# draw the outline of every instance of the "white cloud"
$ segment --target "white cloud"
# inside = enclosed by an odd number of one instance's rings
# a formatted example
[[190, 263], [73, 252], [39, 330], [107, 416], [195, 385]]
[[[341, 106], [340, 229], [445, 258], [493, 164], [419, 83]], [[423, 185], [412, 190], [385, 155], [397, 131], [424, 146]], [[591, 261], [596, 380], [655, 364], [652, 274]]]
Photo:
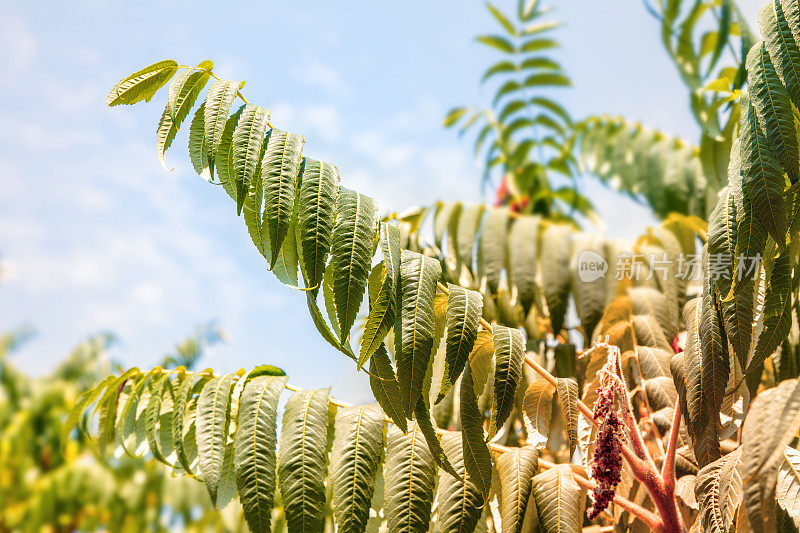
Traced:
[[287, 102], [280, 102], [272, 107], [272, 113], [271, 118], [276, 127], [303, 134], [308, 142], [316, 144], [321, 143], [335, 143], [344, 133], [341, 116], [338, 108], [334, 105], [321, 103], [304, 105], [300, 107]]
[[338, 97], [345, 96], [349, 93], [349, 88], [346, 82], [338, 70], [331, 66], [318, 62], [309, 62], [295, 65], [290, 72], [291, 76], [296, 80], [303, 83], [318, 87], [324, 91], [330, 96]]
[[6, 87], [19, 83], [20, 76], [28, 71], [36, 56], [37, 46], [36, 40], [25, 22], [16, 15], [4, 14], [0, 21], [0, 86]]

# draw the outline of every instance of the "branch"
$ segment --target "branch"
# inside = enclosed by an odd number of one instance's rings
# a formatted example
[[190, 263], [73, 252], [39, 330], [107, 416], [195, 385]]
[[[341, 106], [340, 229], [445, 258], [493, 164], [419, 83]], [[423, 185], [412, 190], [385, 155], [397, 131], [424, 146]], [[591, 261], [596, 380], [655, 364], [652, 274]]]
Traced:
[[676, 402], [666, 455], [662, 467], [661, 476], [663, 481], [664, 491], [669, 495], [673, 495], [675, 486], [675, 462], [678, 438], [681, 422], [681, 411], [680, 402]]

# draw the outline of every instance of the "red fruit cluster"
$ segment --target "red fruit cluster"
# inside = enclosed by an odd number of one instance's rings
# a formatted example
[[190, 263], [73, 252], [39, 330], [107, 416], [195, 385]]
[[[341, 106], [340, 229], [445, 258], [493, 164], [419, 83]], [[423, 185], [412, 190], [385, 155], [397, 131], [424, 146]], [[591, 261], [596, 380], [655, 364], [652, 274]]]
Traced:
[[594, 409], [594, 415], [600, 422], [594, 454], [592, 460], [592, 478], [598, 483], [592, 492], [593, 505], [587, 511], [588, 518], [593, 519], [606, 509], [614, 496], [616, 487], [621, 479], [622, 462], [620, 437], [622, 433], [621, 423], [614, 407], [614, 390], [610, 385], [599, 389], [599, 396]]

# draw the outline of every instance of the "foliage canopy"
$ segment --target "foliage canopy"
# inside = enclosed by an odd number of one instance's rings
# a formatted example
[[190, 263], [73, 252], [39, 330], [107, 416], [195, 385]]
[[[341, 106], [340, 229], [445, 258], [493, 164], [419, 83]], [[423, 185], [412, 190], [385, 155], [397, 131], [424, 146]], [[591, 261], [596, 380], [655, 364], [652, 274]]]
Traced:
[[[488, 5], [504, 33], [477, 38], [504, 55], [483, 77], [499, 84], [490, 107], [456, 108], [444, 124], [478, 129], [477, 149], [485, 154], [487, 174], [499, 170], [503, 186], [497, 207], [445, 202], [382, 216], [372, 198], [342, 186], [336, 166], [306, 157], [303, 137], [272, 127], [268, 110], [245, 100], [242, 82], [218, 79], [209, 60], [192, 67], [162, 60], [121, 80], [109, 93], [108, 106], [148, 101], [169, 82], [167, 103], [156, 131], [160, 160], [197, 103], [189, 128], [189, 155], [196, 172], [228, 193], [265, 263], [281, 282], [304, 293], [311, 318], [322, 337], [368, 375], [377, 405], [350, 406], [329, 396], [329, 390], [296, 390], [279, 369], [268, 366], [221, 375], [177, 369], [132, 370], [108, 377], [81, 396], [65, 430], [94, 428], [99, 443], [132, 453], [144, 446], [175, 473], [201, 479], [217, 507], [238, 496], [251, 531], [269, 531], [284, 518], [289, 531], [321, 531], [334, 523], [339, 530], [440, 531], [578, 531], [585, 527], [667, 531], [794, 531], [800, 521], [796, 439], [800, 426], [800, 374], [797, 293], [800, 216], [797, 110], [800, 106], [800, 8], [796, 0], [772, 0], [761, 11], [758, 43], [732, 0], [667, 1], [652, 9], [661, 23], [662, 39], [691, 95], [691, 109], [702, 131], [697, 146], [621, 118], [591, 117], [575, 123], [553, 98], [531, 91], [570, 84], [558, 63], [542, 54], [556, 45], [539, 3], [520, 1], [515, 20]], [[583, 169], [648, 203], [663, 221], [632, 243], [619, 243], [578, 228], [592, 207], [574, 185]], [[611, 269], [635, 268], [639, 276], [583, 277], [581, 267], [587, 252]], [[701, 245], [699, 281], [679, 265]], [[279, 400], [285, 388], [291, 389], [278, 436]], [[367, 312], [356, 350], [354, 330], [363, 307]], [[565, 187], [556, 186], [551, 174], [561, 174]], [[581, 323], [571, 326], [570, 303]], [[591, 521], [584, 513], [591, 490]], [[705, 19], [713, 28], [697, 36]], [[755, 270], [739, 275], [755, 257]]]

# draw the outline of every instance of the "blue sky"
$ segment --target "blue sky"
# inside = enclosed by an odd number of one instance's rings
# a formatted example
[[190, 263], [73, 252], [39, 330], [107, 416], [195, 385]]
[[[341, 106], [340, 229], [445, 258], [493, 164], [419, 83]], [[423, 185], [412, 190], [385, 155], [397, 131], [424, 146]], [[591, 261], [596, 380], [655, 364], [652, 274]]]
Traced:
[[[42, 373], [86, 335], [103, 330], [115, 331], [122, 341], [118, 355], [129, 365], [150, 366], [199, 323], [215, 319], [231, 340], [211, 351], [202, 363], [221, 371], [271, 362], [286, 369], [295, 385], [310, 388], [334, 384], [334, 394], [353, 402], [370, 400], [366, 376], [354, 374], [351, 362], [327, 346], [310, 324], [303, 296], [284, 287], [269, 274], [225, 195], [190, 171], [184, 136], [179, 135], [167, 159], [174, 173], [163, 172], [154, 153], [155, 128], [166, 95], [132, 108], [105, 108], [107, 90], [124, 75], [157, 60], [171, 57], [185, 64], [211, 58], [220, 77], [248, 80], [244, 91], [250, 100], [272, 109], [272, 124], [306, 136], [306, 154], [338, 164], [345, 185], [376, 197], [382, 213], [441, 199], [481, 200], [479, 167], [471, 155], [471, 142], [441, 128], [441, 118], [452, 105], [477, 103], [488, 95], [477, 81], [494, 56], [473, 41], [474, 35], [496, 29], [481, 1], [335, 2], [139, 2], [135, 5], [98, 0], [83, 2], [0, 2], [0, 255], [10, 276], [0, 289], [0, 331], [25, 323], [35, 327], [39, 335], [14, 357], [20, 368]], [[575, 85], [559, 97], [576, 118], [599, 113], [620, 114], [695, 141], [698, 132], [687, 109], [687, 95], [659, 42], [657, 24], [637, 1], [561, 0], [551, 15], [566, 23], [556, 36], [564, 44], [557, 54]], [[609, 237], [634, 237], [653, 221], [644, 209], [591, 183], [587, 187], [606, 222]], [[752, 24], [762, 2], [739, 2]], [[498, 0], [497, 4], [508, 11], [515, 3]]]

